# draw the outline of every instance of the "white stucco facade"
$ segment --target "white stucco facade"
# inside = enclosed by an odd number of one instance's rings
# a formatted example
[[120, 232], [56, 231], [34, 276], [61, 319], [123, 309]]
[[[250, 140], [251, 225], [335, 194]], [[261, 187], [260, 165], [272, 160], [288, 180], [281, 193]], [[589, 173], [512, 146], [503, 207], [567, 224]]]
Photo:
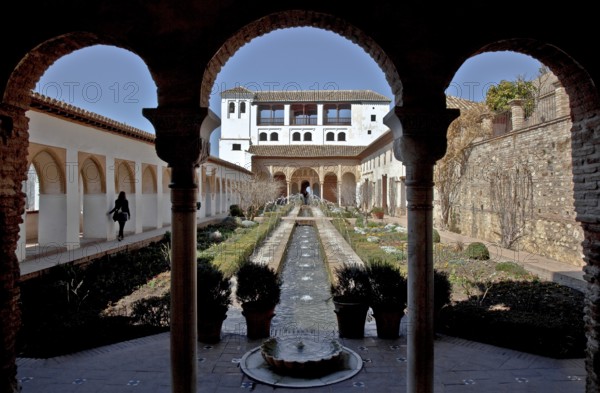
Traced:
[[283, 146], [288, 145], [308, 145], [367, 146], [389, 129], [383, 123], [384, 116], [389, 112], [391, 100], [383, 95], [367, 90], [313, 91], [289, 91], [253, 92], [244, 88], [239, 87], [221, 93], [221, 136], [219, 140], [219, 157], [228, 161], [250, 169], [252, 154], [248, 153], [250, 146], [263, 145]]
[[[125, 191], [131, 213], [130, 219], [125, 226], [125, 233], [138, 233], [171, 225], [170, 180], [170, 167], [157, 156], [153, 135], [55, 100], [34, 93], [32, 108], [26, 113], [29, 120], [29, 146], [28, 150], [29, 178], [23, 185], [23, 190], [27, 195], [28, 205], [23, 216], [17, 250], [19, 260], [25, 260], [27, 247], [35, 246], [46, 250], [79, 248], [83, 242], [88, 243], [92, 240], [115, 240], [118, 226], [107, 213], [112, 208], [120, 191]], [[197, 219], [228, 212], [229, 205], [240, 202], [232, 182], [247, 179], [250, 172], [229, 162], [210, 156], [197, 170], [199, 182], [198, 199], [201, 203]]]

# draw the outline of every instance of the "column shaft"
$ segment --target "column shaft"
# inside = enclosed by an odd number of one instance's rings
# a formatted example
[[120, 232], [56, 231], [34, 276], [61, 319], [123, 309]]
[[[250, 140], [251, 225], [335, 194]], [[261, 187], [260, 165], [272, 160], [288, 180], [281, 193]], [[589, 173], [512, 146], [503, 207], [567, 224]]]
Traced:
[[196, 261], [196, 235], [197, 231], [196, 216], [197, 187], [178, 187], [174, 186], [171, 190], [172, 214], [171, 303], [171, 351], [172, 389], [173, 393], [190, 393], [196, 391], [197, 377], [197, 315], [196, 294], [197, 290]]
[[433, 316], [434, 294], [433, 243], [433, 171], [435, 162], [445, 155], [447, 143], [446, 133], [449, 123], [460, 114], [458, 110], [442, 108], [411, 108], [397, 107], [384, 118], [384, 123], [390, 127], [395, 135], [394, 146], [394, 156], [406, 166], [405, 182], [407, 201], [408, 245], [408, 319], [407, 356], [408, 360], [407, 375], [407, 393], [433, 393], [434, 379], [434, 333]]
[[407, 192], [408, 208], [407, 212], [408, 234], [408, 336], [407, 346], [408, 372], [407, 380], [408, 392], [415, 393], [433, 393], [434, 339], [433, 320], [434, 290], [432, 226], [433, 194], [433, 185], [431, 181], [433, 174], [433, 165], [425, 164], [407, 167]]
[[[171, 368], [173, 393], [193, 393], [197, 389], [197, 264], [196, 260], [197, 230], [197, 196], [198, 190], [196, 169], [208, 158], [210, 149], [208, 138], [211, 132], [218, 124], [210, 111], [206, 108], [194, 109], [190, 107], [174, 108], [144, 108], [144, 115], [150, 119], [156, 130], [156, 148], [158, 156], [171, 166], [171, 226], [172, 232], [171, 247]], [[201, 132], [206, 132], [207, 139], [201, 138]]]

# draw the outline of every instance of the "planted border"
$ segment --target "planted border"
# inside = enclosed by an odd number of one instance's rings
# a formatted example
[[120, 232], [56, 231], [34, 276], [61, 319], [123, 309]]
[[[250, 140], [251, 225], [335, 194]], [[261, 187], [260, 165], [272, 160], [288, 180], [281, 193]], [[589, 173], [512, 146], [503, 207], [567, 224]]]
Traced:
[[226, 277], [232, 277], [247, 259], [251, 256], [254, 251], [280, 223], [282, 217], [287, 215], [295, 205], [289, 204], [281, 207], [279, 211], [275, 212], [267, 212], [263, 214], [264, 220], [254, 227], [248, 228], [241, 228], [224, 242], [213, 245], [207, 249], [198, 253], [198, 258], [202, 258], [210, 260], [221, 270]]

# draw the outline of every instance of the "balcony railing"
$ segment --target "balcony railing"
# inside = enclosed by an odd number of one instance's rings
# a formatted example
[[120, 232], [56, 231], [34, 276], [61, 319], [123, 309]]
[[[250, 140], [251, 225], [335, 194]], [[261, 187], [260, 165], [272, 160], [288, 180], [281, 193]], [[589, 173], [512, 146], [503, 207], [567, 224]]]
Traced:
[[325, 118], [324, 121], [324, 125], [351, 125], [351, 117], [338, 117], [334, 118]]
[[291, 117], [290, 120], [290, 124], [293, 125], [317, 125], [317, 120], [316, 116], [315, 118], [297, 117], [298, 118]]
[[258, 118], [257, 123], [257, 125], [269, 126], [278, 125], [284, 125], [284, 118], [282, 117], [277, 117], [275, 118]]

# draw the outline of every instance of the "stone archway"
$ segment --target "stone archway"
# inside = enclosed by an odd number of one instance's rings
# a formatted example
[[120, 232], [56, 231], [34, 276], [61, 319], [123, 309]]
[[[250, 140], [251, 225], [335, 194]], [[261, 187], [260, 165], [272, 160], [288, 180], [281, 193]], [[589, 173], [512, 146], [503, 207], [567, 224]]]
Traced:
[[[319, 9], [330, 10], [370, 29], [374, 37], [380, 37], [384, 47], [366, 45], [362, 38], [366, 36], [338, 18], [326, 16], [312, 11], [289, 11], [268, 15], [245, 27], [244, 23], [257, 15], [280, 9], [281, 6], [251, 5], [252, 9], [236, 4], [232, 6], [217, 2], [219, 8], [209, 8], [209, 2], [205, 2], [207, 9], [186, 5], [185, 10], [174, 7], [160, 16], [161, 8], [154, 4], [151, 11], [141, 6], [134, 10], [146, 17], [137, 17], [146, 24], [139, 26], [129, 12], [115, 13], [115, 23], [129, 22], [131, 27], [119, 34], [126, 34], [137, 40], [155, 43], [142, 46], [149, 53], [156, 47], [156, 59], [170, 58], [163, 53], [172, 40], [184, 47], [190, 42], [194, 44], [193, 30], [206, 39], [201, 46], [211, 52], [223, 42], [230, 43], [219, 48], [212, 60], [199, 65], [209, 65], [202, 84], [201, 106], [206, 108], [214, 79], [220, 68], [239, 47], [253, 38], [276, 27], [290, 27], [304, 24], [326, 28], [348, 37], [357, 36], [363, 47], [386, 69], [398, 66], [407, 74], [406, 87], [411, 92], [410, 100], [405, 100], [408, 107], [397, 111], [398, 117], [409, 133], [404, 135], [398, 127], [394, 127], [396, 157], [406, 156], [412, 170], [407, 175], [410, 214], [416, 233], [428, 232], [416, 225], [422, 216], [415, 209], [428, 207], [418, 195], [414, 205], [414, 181], [421, 181], [427, 192], [428, 170], [419, 158], [437, 159], [421, 141], [428, 138], [433, 141], [440, 152], [444, 145], [444, 112], [442, 108], [443, 88], [438, 82], [446, 76], [448, 83], [453, 75], [452, 67], [461, 63], [461, 56], [468, 57], [471, 53], [456, 55], [457, 51], [471, 51], [487, 40], [505, 37], [511, 33], [508, 28], [485, 28], [485, 22], [475, 22], [475, 17], [483, 21], [491, 7], [470, 7], [466, 9], [450, 6], [440, 8], [451, 18], [464, 11], [462, 17], [473, 21], [481, 33], [474, 35], [459, 29], [456, 34], [444, 37], [427, 34], [440, 22], [435, 18], [421, 17], [423, 9], [406, 6], [406, 13], [391, 2], [381, 4], [386, 11], [375, 23], [365, 20], [374, 12], [367, 9], [360, 12], [347, 7], [343, 9], [337, 5], [319, 4]], [[573, 153], [575, 185], [575, 196], [578, 218], [585, 230], [584, 250], [586, 257], [590, 294], [587, 299], [588, 327], [590, 341], [588, 365], [588, 392], [598, 390], [598, 317], [598, 296], [591, 296], [598, 292], [600, 229], [597, 225], [598, 214], [592, 201], [598, 200], [597, 180], [594, 176], [596, 158], [594, 134], [598, 133], [598, 92], [595, 84], [578, 63], [552, 45], [531, 40], [513, 41], [508, 40], [488, 46], [486, 50], [516, 50], [534, 55], [548, 65], [563, 82], [571, 100], [571, 112], [574, 120], [573, 135]], [[6, 226], [2, 233], [5, 243], [2, 254], [7, 273], [2, 276], [2, 297], [1, 317], [8, 327], [0, 335], [9, 353], [2, 372], [3, 382], [8, 375], [14, 381], [14, 338], [18, 324], [18, 286], [14, 283], [19, 271], [13, 254], [19, 217], [22, 211], [24, 200], [19, 188], [27, 170], [24, 160], [15, 160], [3, 165], [8, 181], [16, 185], [3, 195], [3, 222]], [[26, 139], [27, 122], [24, 115], [28, 93], [32, 84], [14, 90], [12, 84], [0, 108], [3, 124], [12, 123], [4, 135], [8, 140], [2, 151], [9, 153], [11, 157], [26, 156]], [[198, 102], [195, 92], [199, 88], [183, 78], [167, 78], [167, 72], [185, 69], [185, 62], [203, 58], [198, 54], [186, 58], [185, 54], [175, 50], [168, 55], [181, 55], [181, 60], [161, 75], [162, 88], [161, 102], [169, 104], [166, 112], [178, 118], [188, 115], [183, 122], [195, 117], [199, 112], [182, 109]], [[580, 42], [570, 43], [548, 27], [544, 17], [541, 22], [534, 21], [522, 32], [540, 37], [546, 42], [561, 42], [571, 51], [585, 57], [588, 66], [598, 66], [580, 47]], [[84, 4], [71, 10], [56, 9], [66, 15], [84, 16], [98, 31], [110, 31], [109, 26], [103, 27], [92, 11], [100, 10], [99, 19], [114, 11], [106, 5], [87, 8]], [[21, 70], [9, 84], [29, 83], [30, 74], [46, 69], [48, 58], [34, 55], [24, 61]], [[176, 157], [169, 164], [181, 164], [173, 169], [175, 191], [187, 191], [185, 179], [186, 164], [193, 160], [184, 157]], [[578, 14], [567, 12], [563, 17], [564, 28], [576, 31], [578, 23], [584, 27], [589, 20], [583, 12]], [[14, 53], [20, 53], [30, 41], [15, 37], [16, 46], [7, 41], [6, 55], [14, 57]], [[402, 105], [402, 86], [390, 80], [398, 105]], [[174, 259], [192, 265], [195, 255], [175, 254]], [[200, 28], [185, 16], [196, 17], [192, 11], [208, 11], [198, 20]], [[63, 48], [58, 46], [52, 51], [58, 53], [73, 46], [75, 42], [66, 39]], [[164, 132], [167, 142], [158, 144], [168, 150], [168, 138], [178, 139], [179, 134]], [[181, 354], [195, 347], [195, 341], [180, 346]], [[79, 26], [64, 17], [65, 30]], [[579, 40], [584, 40], [591, 31], [588, 27], [579, 36]], [[227, 15], [228, 11], [232, 19], [210, 18], [211, 15]], [[183, 280], [186, 276], [181, 275], [181, 287], [192, 288], [191, 284]], [[414, 34], [405, 42], [401, 39], [413, 30]], [[232, 38], [226, 37], [229, 31], [240, 31]], [[184, 375], [190, 369], [173, 367]], [[191, 364], [196, 364], [195, 356], [188, 356]], [[409, 360], [410, 371], [425, 365], [421, 362], [411, 369]], [[191, 198], [186, 195], [182, 200], [191, 204]], [[93, 43], [97, 36], [89, 35], [89, 41]], [[40, 35], [45, 34], [44, 26], [40, 26]], [[232, 17], [236, 10], [244, 15]], [[152, 21], [153, 29], [147, 26], [147, 20]], [[182, 234], [174, 231], [173, 240]], [[187, 219], [192, 213], [179, 215]], [[44, 12], [53, 9], [40, 7]], [[162, 36], [151, 34], [157, 30]], [[534, 8], [525, 7], [526, 13]], [[409, 150], [411, 146], [422, 150]], [[414, 252], [423, 253], [419, 247]], [[448, 43], [455, 44], [449, 50]], [[49, 19], [56, 15], [50, 12]], [[191, 128], [188, 124], [181, 129]], [[216, 19], [212, 25], [209, 19]], [[19, 12], [13, 17], [20, 18]]]
[[323, 193], [322, 198], [330, 202], [337, 203], [338, 201], [338, 178], [336, 174], [332, 173], [327, 173], [324, 178], [323, 187], [322, 193]]
[[37, 243], [48, 247], [52, 246], [61, 248], [66, 244], [67, 222], [67, 200], [65, 180], [65, 168], [55, 151], [49, 148], [39, 151], [32, 159], [32, 164], [35, 166], [40, 184], [39, 207], [37, 238]]
[[285, 173], [281, 172], [277, 172], [273, 175], [273, 179], [278, 182], [279, 182], [283, 185], [281, 189], [280, 194], [281, 196], [286, 197], [288, 196], [288, 192], [286, 184], [287, 184]]
[[83, 193], [82, 210], [82, 215], [83, 225], [82, 232], [84, 238], [93, 238], [97, 239], [106, 238], [106, 221], [105, 216], [106, 210], [106, 183], [104, 173], [102, 166], [96, 157], [90, 155], [84, 159], [81, 165], [80, 172]]
[[219, 49], [208, 64], [202, 79], [200, 107], [208, 107], [209, 100], [215, 80], [221, 69], [233, 54], [244, 45], [253, 39], [262, 35], [278, 29], [309, 26], [331, 31], [344, 37], [361, 47], [379, 66], [384, 73], [395, 97], [396, 106], [402, 105], [403, 99], [403, 88], [401, 80], [393, 61], [387, 57], [384, 50], [367, 34], [343, 19], [330, 14], [306, 10], [288, 10], [267, 15], [248, 24], [242, 28], [234, 35], [230, 37]]
[[146, 228], [150, 229], [158, 227], [158, 194], [157, 192], [158, 188], [156, 172], [156, 168], [151, 165], [144, 165], [142, 176], [141, 196], [142, 228]]
[[304, 193], [308, 186], [310, 186], [312, 194], [315, 195], [314, 184], [319, 184], [319, 177], [317, 172], [315, 169], [307, 167], [300, 167], [293, 171], [290, 177], [290, 181], [292, 184], [292, 192], [297, 189], [299, 193]]
[[600, 192], [596, 186], [593, 191], [589, 189], [590, 178], [587, 174], [595, 164], [594, 141], [594, 136], [600, 132], [600, 124], [598, 120], [600, 109], [600, 98], [589, 74], [575, 60], [555, 46], [530, 39], [510, 39], [485, 45], [473, 55], [494, 51], [513, 51], [534, 57], [550, 69], [558, 78], [569, 97], [570, 115], [572, 121], [571, 140], [575, 209], [577, 214], [576, 220], [581, 223], [584, 232], [583, 251], [587, 265], [583, 268], [588, 285], [585, 297], [584, 309], [588, 347], [586, 362], [587, 376], [587, 391], [596, 391], [600, 385], [600, 358], [598, 354], [598, 340], [600, 329], [600, 300], [597, 295], [600, 288], [600, 260], [598, 252], [598, 242], [600, 238], [600, 228], [597, 224], [597, 217], [587, 202], [591, 198], [595, 200], [600, 199]]
[[356, 176], [352, 173], [347, 172], [342, 175], [342, 178], [340, 196], [342, 206], [356, 206], [356, 195], [357, 189]]

